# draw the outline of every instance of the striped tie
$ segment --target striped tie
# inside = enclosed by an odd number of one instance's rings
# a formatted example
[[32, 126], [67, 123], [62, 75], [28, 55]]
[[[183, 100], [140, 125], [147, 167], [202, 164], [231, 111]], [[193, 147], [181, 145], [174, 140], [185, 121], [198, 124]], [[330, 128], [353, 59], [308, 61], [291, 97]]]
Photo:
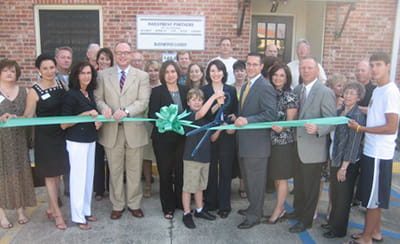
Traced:
[[305, 105], [306, 97], [306, 88], [303, 84], [300, 96], [300, 109], [303, 109], [304, 103]]
[[121, 71], [121, 76], [119, 84], [120, 86], [120, 90], [122, 91], [126, 77], [126, 75], [124, 71]]
[[243, 93], [241, 101], [241, 108], [242, 108], [245, 101], [249, 92], [251, 84], [251, 81], [248, 81], [246, 85], [246, 87]]

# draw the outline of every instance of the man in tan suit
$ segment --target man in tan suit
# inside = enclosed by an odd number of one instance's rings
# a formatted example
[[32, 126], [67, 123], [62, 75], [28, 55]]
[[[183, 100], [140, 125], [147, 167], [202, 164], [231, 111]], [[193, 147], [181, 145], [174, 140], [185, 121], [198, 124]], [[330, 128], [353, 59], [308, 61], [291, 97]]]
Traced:
[[[110, 169], [110, 198], [113, 209], [111, 213], [111, 219], [118, 219], [121, 217], [126, 205], [134, 217], [143, 217], [144, 215], [140, 207], [142, 196], [141, 179], [143, 152], [143, 146], [148, 144], [148, 134], [143, 122], [113, 122], [109, 123], [104, 123], [99, 133], [99, 143], [104, 146]], [[116, 65], [98, 73], [98, 87], [95, 91], [96, 102], [99, 110], [106, 118], [112, 118], [119, 120], [125, 117], [144, 117], [144, 113], [148, 105], [151, 90], [150, 90], [148, 74], [135, 68], [130, 65], [132, 58], [132, 51], [129, 43], [121, 42], [116, 45], [114, 50]], [[126, 172], [126, 190], [124, 184], [124, 172]]]

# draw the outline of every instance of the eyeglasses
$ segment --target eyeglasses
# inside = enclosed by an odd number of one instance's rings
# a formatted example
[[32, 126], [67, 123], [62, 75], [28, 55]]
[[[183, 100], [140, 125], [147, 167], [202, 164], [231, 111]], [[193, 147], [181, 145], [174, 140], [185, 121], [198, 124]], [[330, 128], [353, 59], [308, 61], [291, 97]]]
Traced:
[[352, 91], [345, 91], [343, 95], [344, 96], [358, 96], [359, 95], [358, 92]]
[[260, 65], [259, 63], [246, 63], [246, 66], [252, 67], [256, 67]]
[[121, 55], [127, 56], [131, 54], [131, 52], [129, 51], [121, 52], [119, 51], [115, 53], [117, 56], [123, 56]]

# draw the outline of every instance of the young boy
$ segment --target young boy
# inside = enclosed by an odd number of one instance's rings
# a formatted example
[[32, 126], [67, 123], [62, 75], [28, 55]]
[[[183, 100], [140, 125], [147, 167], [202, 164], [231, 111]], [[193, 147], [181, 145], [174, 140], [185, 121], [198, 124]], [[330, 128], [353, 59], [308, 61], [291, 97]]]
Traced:
[[[210, 140], [206, 140], [197, 153], [192, 158], [191, 154], [205, 133], [205, 132], [186, 137], [185, 147], [183, 156], [184, 164], [184, 168], [182, 200], [183, 207], [184, 209], [183, 222], [186, 227], [191, 229], [195, 228], [190, 208], [191, 193], [194, 193], [195, 199], [196, 209], [194, 212], [194, 216], [208, 220], [215, 220], [216, 216], [203, 209], [203, 192], [207, 187], [209, 167], [210, 157]], [[224, 95], [223, 91], [214, 93], [203, 106], [204, 96], [203, 92], [198, 89], [190, 89], [187, 95], [187, 103], [192, 111], [191, 115], [185, 119], [194, 121], [193, 124], [201, 126], [211, 121], [204, 118], [214, 101], [217, 100], [222, 102]], [[221, 131], [217, 131], [211, 135], [211, 141], [216, 141]]]
[[367, 126], [361, 126], [356, 122], [352, 120], [347, 125], [358, 132], [365, 132], [364, 147], [360, 163], [361, 168], [358, 189], [358, 198], [361, 200], [362, 206], [367, 208], [364, 231], [360, 233], [353, 234], [351, 237], [356, 240], [347, 243], [372, 243], [372, 241], [380, 241], [383, 239], [381, 231], [381, 211], [389, 207], [392, 173], [392, 163], [399, 120], [400, 108], [400, 94], [394, 82], [390, 81], [390, 60], [388, 55], [384, 53], [375, 53], [370, 58], [370, 64], [373, 78], [377, 81], [377, 86], [374, 91], [368, 106], [367, 121]]

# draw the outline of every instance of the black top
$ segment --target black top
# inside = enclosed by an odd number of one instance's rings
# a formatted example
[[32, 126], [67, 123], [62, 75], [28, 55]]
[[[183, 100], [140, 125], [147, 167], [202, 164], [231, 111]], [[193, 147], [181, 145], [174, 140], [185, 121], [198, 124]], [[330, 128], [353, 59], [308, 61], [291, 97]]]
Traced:
[[[227, 115], [233, 114], [237, 115], [238, 109], [238, 102], [236, 90], [234, 87], [226, 84], [223, 85], [223, 90], [225, 93], [229, 93], [230, 97], [231, 100], [229, 105], [224, 109], [224, 114], [225, 120]], [[204, 94], [204, 103], [214, 94], [214, 90], [211, 84], [208, 84], [200, 88]], [[210, 119], [214, 119], [214, 117], [211, 113], [211, 108], [210, 108], [207, 114], [207, 118]], [[215, 105], [218, 102], [216, 101], [215, 100], [211, 107]]]
[[[88, 91], [89, 98], [86, 98], [78, 89], [70, 89], [64, 99], [63, 104], [62, 115], [67, 116], [73, 115], [77, 115], [83, 112], [95, 109], [96, 111], [96, 104], [94, 98], [93, 91]], [[94, 122], [88, 123], [78, 123], [71, 127], [67, 128], [66, 133], [66, 139], [71, 141], [80, 142], [92, 142], [96, 141], [97, 137], [97, 133]]]
[[[157, 119], [155, 113], [160, 111], [161, 107], [165, 106], [169, 106], [170, 104], [174, 104], [173, 100], [168, 89], [164, 83], [162, 85], [152, 88], [151, 96], [150, 97], [148, 117], [151, 118]], [[153, 128], [152, 135], [152, 139], [158, 140], [160, 139], [164, 141], [174, 141], [182, 136], [174, 132], [170, 131], [163, 133], [158, 132], [157, 128]], [[186, 86], [178, 84], [179, 93], [182, 104], [183, 110], [189, 110], [186, 100], [186, 96], [189, 89]]]
[[[349, 128], [346, 124], [342, 124], [336, 126], [334, 134], [332, 159], [331, 162], [331, 167], [341, 167], [343, 161], [347, 161], [352, 164], [356, 163], [359, 159], [362, 151], [362, 142], [363, 133]], [[366, 117], [358, 107], [359, 106], [354, 106], [345, 116], [358, 122], [361, 126], [365, 126], [366, 122]], [[339, 117], [344, 110], [344, 106], [336, 112]]]
[[370, 82], [365, 86], [365, 94], [364, 98], [360, 101], [358, 103], [359, 106], [367, 107], [372, 96], [373, 90], [377, 87]]
[[[207, 138], [201, 146], [196, 154], [192, 157], [191, 155], [193, 151], [196, 147], [202, 138], [206, 131], [204, 131], [194, 135], [186, 137], [185, 146], [183, 157], [183, 160], [189, 160], [198, 162], [209, 163], [210, 161], [210, 138]], [[191, 111], [193, 112], [187, 117], [184, 119], [187, 120], [194, 121], [193, 124], [201, 126], [211, 122], [204, 118], [198, 120], [194, 120], [195, 118], [195, 112]], [[185, 133], [189, 132], [190, 131], [194, 129], [190, 127], [189, 127], [185, 127]]]

